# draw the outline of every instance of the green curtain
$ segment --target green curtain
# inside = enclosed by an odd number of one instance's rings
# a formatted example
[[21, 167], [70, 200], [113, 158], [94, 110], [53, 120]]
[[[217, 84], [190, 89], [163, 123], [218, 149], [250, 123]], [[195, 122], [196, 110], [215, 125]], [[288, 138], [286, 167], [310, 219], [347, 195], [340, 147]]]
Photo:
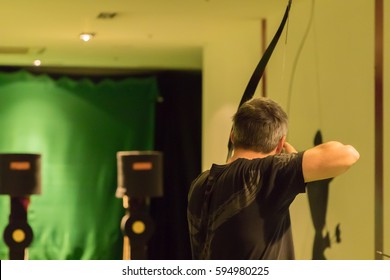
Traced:
[[[120, 221], [124, 213], [121, 199], [115, 197], [117, 171], [116, 166], [116, 151], [147, 150], [153, 149], [155, 110], [155, 103], [158, 93], [156, 78], [129, 78], [117, 81], [108, 79], [95, 83], [88, 79], [73, 80], [65, 77], [56, 80], [46, 75], [33, 75], [23, 70], [11, 73], [0, 73], [0, 153], [40, 153], [42, 157], [42, 195], [32, 195], [28, 215], [28, 219], [34, 233], [34, 239], [29, 249], [29, 259], [93, 259], [122, 259], [122, 234], [120, 230]], [[1, 234], [8, 223], [10, 199], [6, 194], [0, 197], [0, 228]], [[8, 248], [1, 237], [0, 244], [0, 259], [8, 259]]]

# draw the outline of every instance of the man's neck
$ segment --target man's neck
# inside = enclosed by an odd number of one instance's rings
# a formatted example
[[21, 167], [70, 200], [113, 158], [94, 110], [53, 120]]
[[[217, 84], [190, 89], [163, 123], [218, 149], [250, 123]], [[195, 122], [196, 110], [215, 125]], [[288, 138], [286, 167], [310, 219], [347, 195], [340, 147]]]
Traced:
[[267, 154], [262, 153], [251, 150], [243, 149], [235, 149], [234, 152], [233, 156], [229, 159], [227, 163], [230, 163], [239, 158], [243, 158], [248, 159], [262, 158], [266, 157], [270, 155], [274, 155], [276, 152], [275, 150]]

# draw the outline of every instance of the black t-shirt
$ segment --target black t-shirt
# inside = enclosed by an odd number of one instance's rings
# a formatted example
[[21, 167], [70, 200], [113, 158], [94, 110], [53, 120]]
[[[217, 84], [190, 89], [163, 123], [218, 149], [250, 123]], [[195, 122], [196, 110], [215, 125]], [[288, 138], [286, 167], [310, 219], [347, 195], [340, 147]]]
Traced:
[[295, 259], [292, 238], [289, 207], [297, 194], [305, 192], [305, 185], [302, 170], [302, 160], [303, 152], [295, 154], [281, 154], [259, 159], [238, 159], [229, 164], [223, 165], [213, 165], [210, 170], [204, 172], [193, 181], [188, 196], [188, 207], [187, 212], [192, 252], [193, 259]]

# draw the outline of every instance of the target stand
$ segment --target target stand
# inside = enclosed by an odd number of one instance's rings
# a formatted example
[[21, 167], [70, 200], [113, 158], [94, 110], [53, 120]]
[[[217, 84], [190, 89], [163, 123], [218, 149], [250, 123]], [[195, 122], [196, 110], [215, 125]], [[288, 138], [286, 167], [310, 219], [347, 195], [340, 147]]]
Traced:
[[9, 249], [9, 260], [22, 260], [27, 259], [27, 249], [33, 239], [33, 231], [28, 222], [27, 214], [30, 201], [30, 194], [41, 194], [41, 179], [40, 175], [41, 169], [41, 156], [38, 154], [0, 154], [0, 195], [9, 195], [11, 200], [9, 223], [6, 227], [3, 234], [3, 238]]
[[117, 153], [118, 185], [116, 193], [116, 197], [123, 199], [123, 205], [126, 210], [126, 213], [121, 222], [121, 229], [124, 235], [123, 259], [146, 260], [148, 243], [154, 232], [155, 227], [154, 222], [149, 213], [150, 197], [161, 197], [163, 194], [163, 172], [162, 153], [155, 151], [123, 151]]

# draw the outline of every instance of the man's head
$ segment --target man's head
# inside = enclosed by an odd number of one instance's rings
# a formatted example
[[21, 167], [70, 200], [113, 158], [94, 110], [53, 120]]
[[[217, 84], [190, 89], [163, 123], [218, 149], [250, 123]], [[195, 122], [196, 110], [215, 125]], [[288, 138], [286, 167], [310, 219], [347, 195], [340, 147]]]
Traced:
[[278, 145], [283, 137], [286, 136], [288, 127], [288, 119], [286, 114], [282, 108], [275, 102], [267, 98], [260, 97], [262, 98], [254, 98], [244, 103], [233, 117], [233, 127], [232, 140], [235, 149], [240, 148], [250, 150], [267, 154], [273, 151]]

